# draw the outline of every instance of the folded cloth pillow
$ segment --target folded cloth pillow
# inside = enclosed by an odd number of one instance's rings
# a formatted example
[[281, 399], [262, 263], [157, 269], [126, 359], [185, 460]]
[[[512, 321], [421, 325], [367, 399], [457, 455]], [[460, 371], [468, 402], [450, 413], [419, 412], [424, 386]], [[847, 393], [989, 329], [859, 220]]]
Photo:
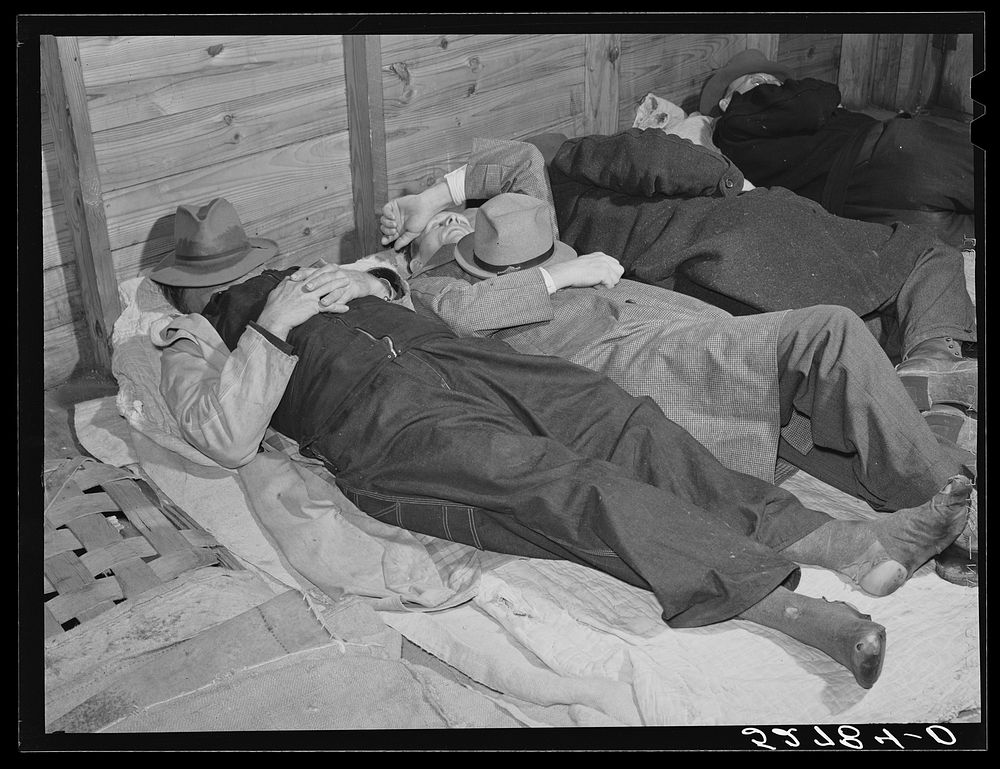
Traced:
[[185, 440], [160, 391], [160, 351], [150, 342], [151, 329], [161, 329], [179, 314], [167, 301], [158, 285], [147, 277], [141, 276], [123, 281], [119, 286], [119, 295], [122, 311], [114, 326], [112, 337], [112, 372], [118, 382], [119, 390], [116, 400], [117, 409], [130, 426], [156, 443], [199, 465], [218, 466], [215, 462], [197, 450]]
[[686, 114], [682, 108], [664, 98], [648, 93], [639, 104], [633, 124], [634, 128], [646, 129], [657, 128], [667, 133], [686, 138], [715, 152], [720, 152], [712, 140], [715, 119], [696, 112]]

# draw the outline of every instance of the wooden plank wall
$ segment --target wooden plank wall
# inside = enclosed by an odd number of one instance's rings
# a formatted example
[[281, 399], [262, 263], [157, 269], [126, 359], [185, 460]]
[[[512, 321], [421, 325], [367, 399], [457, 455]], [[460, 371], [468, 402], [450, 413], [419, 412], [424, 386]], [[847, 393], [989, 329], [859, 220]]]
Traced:
[[974, 73], [974, 37], [970, 34], [947, 35], [904, 33], [880, 33], [876, 34], [844, 34], [839, 47], [840, 69], [822, 78], [838, 82], [845, 107], [855, 109], [878, 108], [891, 111], [923, 111], [969, 122], [974, 116], [974, 107], [971, 95], [971, 79]]
[[415, 192], [433, 183], [436, 178], [464, 163], [476, 137], [517, 139], [545, 132], [560, 132], [570, 136], [611, 132], [631, 126], [639, 101], [651, 91], [693, 111], [707, 73], [747, 45], [747, 34], [621, 35], [566, 35], [382, 36], [382, 61], [388, 189], [389, 196]]
[[[862, 94], [903, 104], [926, 93], [922, 67], [936, 55], [929, 47], [931, 35], [855, 36], [827, 33], [793, 34], [614, 34], [76, 37], [106, 227], [106, 245], [117, 279], [132, 277], [155, 264], [172, 246], [173, 213], [179, 203], [203, 203], [221, 194], [235, 204], [249, 233], [278, 240], [287, 262], [307, 263], [319, 256], [348, 262], [372, 249], [377, 212], [384, 198], [421, 190], [466, 160], [474, 137], [522, 138], [542, 132], [607, 133], [631, 126], [638, 103], [649, 91], [694, 111], [707, 73], [746, 47], [760, 48], [800, 75], [835, 81], [845, 79], [842, 48], [861, 45], [869, 62], [894, 71], [895, 83], [868, 77]], [[52, 386], [95, 364], [76, 267], [72, 235], [63, 202], [51, 128], [43, 98], [42, 131], [45, 387]], [[952, 53], [951, 83], [960, 83], [966, 47]]]
[[432, 184], [436, 178], [464, 163], [475, 137], [496, 137], [517, 139], [544, 132], [559, 132], [575, 135], [585, 129], [585, 62], [586, 44], [585, 35], [390, 35], [382, 36], [382, 76], [389, 197], [420, 190]]
[[[173, 213], [179, 203], [203, 203], [222, 195], [235, 205], [249, 234], [276, 239], [288, 261], [307, 262], [321, 254], [340, 260], [356, 258], [342, 40], [341, 36], [80, 37], [78, 46], [107, 223], [107, 235], [115, 273], [120, 281], [154, 265], [172, 247]], [[58, 187], [50, 123], [43, 107], [43, 221], [45, 385], [50, 386], [95, 363], [88, 346], [70, 236]]]

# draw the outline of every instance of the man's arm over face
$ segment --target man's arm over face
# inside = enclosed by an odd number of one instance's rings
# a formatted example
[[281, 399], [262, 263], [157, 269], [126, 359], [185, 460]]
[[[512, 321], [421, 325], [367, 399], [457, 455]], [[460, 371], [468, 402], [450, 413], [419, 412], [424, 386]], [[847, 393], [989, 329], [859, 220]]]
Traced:
[[728, 197], [739, 194], [744, 188], [744, 175], [728, 158], [683, 138], [665, 133], [658, 129], [629, 129], [613, 135], [596, 135], [567, 140], [553, 159], [553, 172], [572, 181], [615, 192], [642, 198], [653, 198], [661, 195], [675, 198]]
[[489, 199], [502, 193], [518, 193], [531, 196], [546, 203], [549, 211], [554, 237], [558, 238], [558, 230], [552, 193], [548, 179], [543, 156], [536, 146], [525, 142], [491, 139], [476, 139], [465, 172], [465, 200]]

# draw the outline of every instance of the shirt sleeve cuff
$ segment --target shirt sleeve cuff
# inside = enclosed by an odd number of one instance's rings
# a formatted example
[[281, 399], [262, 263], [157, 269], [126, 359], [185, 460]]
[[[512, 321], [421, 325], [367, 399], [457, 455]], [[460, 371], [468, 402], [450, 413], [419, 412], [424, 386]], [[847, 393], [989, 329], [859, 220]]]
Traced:
[[541, 273], [545, 283], [547, 291], [550, 295], [554, 293], [557, 289], [553, 279], [548, 271], [541, 267], [538, 268]]
[[467, 165], [464, 165], [446, 174], [444, 178], [449, 190], [454, 205], [464, 205], [466, 201], [465, 186], [465, 178]]
[[294, 355], [294, 349], [290, 343], [278, 337], [263, 327], [259, 325], [254, 321], [250, 321], [248, 325], [260, 334], [269, 342], [280, 351], [289, 356]]

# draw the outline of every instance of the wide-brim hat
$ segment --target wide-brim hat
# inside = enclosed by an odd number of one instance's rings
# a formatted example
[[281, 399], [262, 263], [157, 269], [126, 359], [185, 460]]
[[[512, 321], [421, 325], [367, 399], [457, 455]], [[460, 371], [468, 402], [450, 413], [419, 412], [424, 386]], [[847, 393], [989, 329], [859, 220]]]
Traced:
[[278, 251], [277, 243], [266, 238], [248, 237], [237, 213], [231, 203], [223, 198], [217, 198], [202, 206], [184, 205], [178, 206], [174, 221], [174, 249], [150, 273], [150, 278], [161, 284], [184, 287], [200, 287], [224, 284], [241, 277], [273, 257]]
[[577, 253], [571, 246], [554, 238], [550, 208], [539, 199], [518, 193], [502, 193], [485, 202], [477, 212], [475, 230], [451, 246], [455, 260], [464, 270], [477, 277], [489, 278], [569, 260], [577, 257]]
[[736, 54], [722, 67], [714, 72], [703, 88], [700, 103], [700, 112], [704, 115], [711, 115], [714, 110], [719, 112], [719, 103], [732, 81], [741, 76], [758, 72], [771, 74], [784, 80], [790, 76], [789, 69], [768, 59], [762, 52], [756, 49], [747, 49]]

